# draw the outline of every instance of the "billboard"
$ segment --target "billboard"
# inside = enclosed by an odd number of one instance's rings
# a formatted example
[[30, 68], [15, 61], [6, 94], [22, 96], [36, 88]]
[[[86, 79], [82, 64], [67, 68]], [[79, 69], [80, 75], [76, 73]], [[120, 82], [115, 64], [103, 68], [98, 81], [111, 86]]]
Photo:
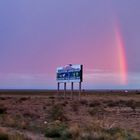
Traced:
[[68, 65], [67, 65], [63, 67], [58, 67], [56, 72], [57, 74], [57, 78], [56, 76], [57, 82], [82, 82], [83, 78], [83, 66], [81, 65], [74, 65], [70, 64]]

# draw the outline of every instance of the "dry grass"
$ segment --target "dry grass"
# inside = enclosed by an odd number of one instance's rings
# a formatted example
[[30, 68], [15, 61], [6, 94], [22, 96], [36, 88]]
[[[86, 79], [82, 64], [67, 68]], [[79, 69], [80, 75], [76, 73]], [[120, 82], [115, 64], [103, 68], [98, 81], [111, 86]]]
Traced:
[[57, 139], [62, 140], [139, 140], [140, 138], [140, 134], [137, 133], [132, 131], [127, 131], [127, 130], [115, 127], [113, 127], [113, 125], [107, 126], [106, 127], [103, 121], [103, 124], [99, 122], [93, 122], [93, 123], [89, 125], [85, 125], [85, 127], [84, 128], [77, 124], [74, 124], [69, 127], [65, 124], [61, 122], [56, 122], [52, 124], [49, 124], [46, 130], [46, 132], [45, 136], [49, 138]]
[[31, 140], [31, 139], [22, 134], [21, 134], [17, 132], [13, 133], [9, 133], [8, 131], [0, 129], [0, 140]]
[[[106, 140], [114, 140], [128, 139], [128, 135], [130, 140], [135, 138], [136, 140], [139, 138], [140, 122], [140, 95], [136, 94], [133, 96], [117, 94], [113, 95], [105, 94], [94, 94], [90, 95], [84, 95], [79, 102], [75, 96], [75, 100], [66, 99], [66, 100], [57, 96], [53, 95], [39, 96], [16, 96], [18, 95], [8, 97], [6, 96], [0, 96], [0, 126], [9, 127], [13, 129], [16, 129], [20, 131], [31, 131], [40, 134], [40, 133], [44, 134], [48, 137], [51, 137], [48, 135], [53, 135], [57, 136], [56, 138], [63, 140], [71, 139], [72, 140], [76, 139], [77, 140], [88, 140], [92, 139], [99, 140], [103, 139]], [[56, 131], [60, 133], [56, 135]]]

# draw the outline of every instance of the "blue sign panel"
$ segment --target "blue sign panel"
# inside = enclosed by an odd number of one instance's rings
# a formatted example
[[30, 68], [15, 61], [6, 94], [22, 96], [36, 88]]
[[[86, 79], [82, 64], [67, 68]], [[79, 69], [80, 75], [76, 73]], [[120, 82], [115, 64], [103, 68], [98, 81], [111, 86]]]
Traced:
[[83, 71], [83, 66], [81, 65], [73, 65], [69, 64], [71, 65], [66, 65], [65, 67], [61, 67], [57, 68], [57, 82], [82, 82], [83, 77], [82, 79]]

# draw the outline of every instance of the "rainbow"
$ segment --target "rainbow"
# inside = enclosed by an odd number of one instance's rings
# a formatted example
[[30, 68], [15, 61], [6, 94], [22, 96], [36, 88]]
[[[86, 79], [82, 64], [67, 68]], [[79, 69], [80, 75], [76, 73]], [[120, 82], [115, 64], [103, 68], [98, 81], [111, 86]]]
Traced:
[[126, 56], [124, 43], [122, 38], [120, 29], [119, 25], [115, 25], [115, 41], [117, 48], [118, 65], [118, 71], [120, 78], [120, 83], [123, 85], [127, 84], [128, 80], [127, 82], [127, 65]]

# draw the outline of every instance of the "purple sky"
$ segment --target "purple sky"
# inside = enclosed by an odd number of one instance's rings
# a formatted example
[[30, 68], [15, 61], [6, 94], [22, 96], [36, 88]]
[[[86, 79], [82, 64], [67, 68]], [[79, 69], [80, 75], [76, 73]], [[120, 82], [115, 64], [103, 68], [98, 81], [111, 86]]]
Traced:
[[[92, 89], [101, 88], [140, 88], [140, 62], [139, 58], [140, 46], [140, 0], [72, 0], [68, 1], [64, 0], [14, 0], [5, 0], [0, 2], [0, 88], [56, 88], [56, 82], [55, 77], [56, 67], [71, 63], [74, 64], [84, 64], [84, 79], [83, 88], [88, 88]], [[127, 75], [128, 83], [122, 86], [119, 82], [119, 77], [116, 68], [117, 63], [116, 60], [115, 46], [113, 44], [113, 34], [114, 26], [119, 22], [122, 39], [125, 45], [125, 49], [127, 64]]]

